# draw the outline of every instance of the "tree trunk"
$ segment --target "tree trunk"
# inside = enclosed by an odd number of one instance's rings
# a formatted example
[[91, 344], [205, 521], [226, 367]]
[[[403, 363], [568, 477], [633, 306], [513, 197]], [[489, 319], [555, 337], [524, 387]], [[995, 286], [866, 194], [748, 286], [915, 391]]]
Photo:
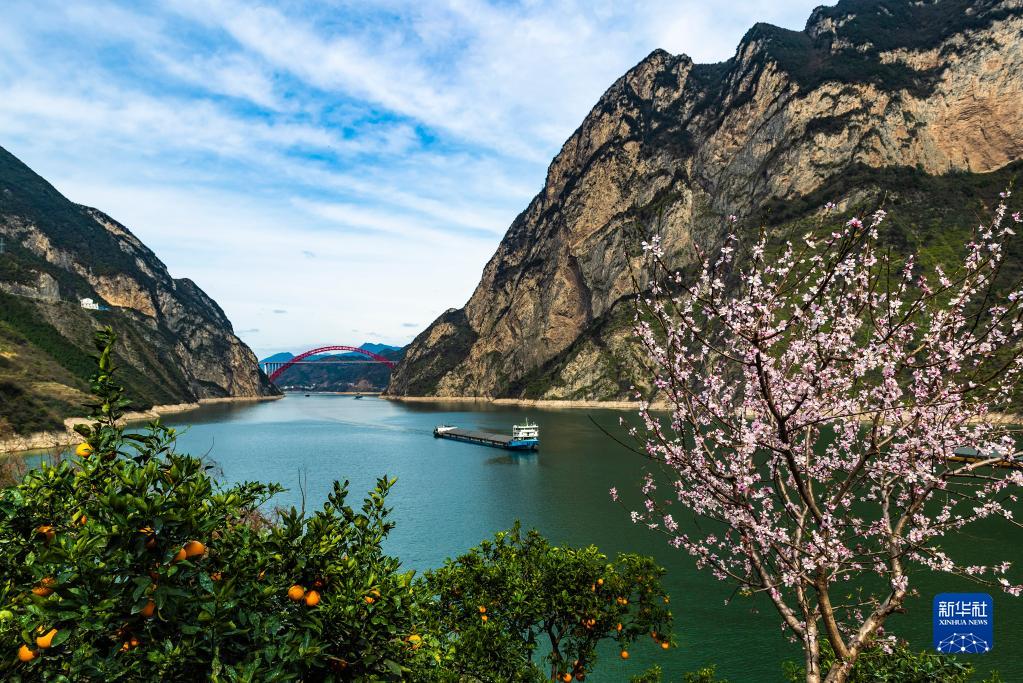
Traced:
[[824, 683], [845, 683], [852, 669], [855, 660], [836, 662], [829, 671]]
[[804, 647], [806, 667], [806, 683], [821, 683], [820, 657], [819, 644], [819, 634], [816, 621], [809, 619], [806, 622], [806, 628], [804, 638]]

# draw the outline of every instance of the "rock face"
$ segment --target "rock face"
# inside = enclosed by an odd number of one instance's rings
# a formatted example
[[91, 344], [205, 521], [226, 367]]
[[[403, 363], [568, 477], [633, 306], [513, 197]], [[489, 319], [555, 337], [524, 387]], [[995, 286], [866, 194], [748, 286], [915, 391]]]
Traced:
[[[219, 306], [189, 279], [173, 279], [157, 256], [117, 221], [98, 210], [73, 204], [12, 155], [0, 147], [0, 237], [4, 242], [4, 253], [0, 254], [0, 360], [0, 383], [24, 402], [40, 401], [54, 411], [71, 410], [87, 388], [92, 330], [109, 323], [121, 337], [118, 353], [123, 367], [122, 378], [136, 407], [190, 402], [205, 398], [271, 395], [277, 393], [260, 371], [254, 354], [233, 332], [231, 324]], [[79, 304], [81, 298], [92, 298], [102, 310], [86, 310]]]
[[837, 6], [817, 8], [801, 33], [758, 23], [745, 35], [732, 60], [704, 66], [657, 49], [612, 85], [552, 161], [544, 187], [512, 224], [465, 308], [446, 312], [415, 340], [392, 377], [389, 393], [396, 395], [525, 396], [539, 398], [618, 398], [627, 393], [634, 361], [627, 354], [629, 313], [621, 308], [644, 283], [640, 244], [653, 233], [659, 234], [676, 268], [685, 266], [693, 247], [719, 240], [724, 217], [734, 213], [747, 226], [800, 218], [794, 207], [814, 208], [807, 202], [827, 187], [832, 200], [864, 198], [877, 186], [870, 173], [898, 169], [937, 178], [949, 173], [986, 175], [1023, 157], [1023, 0], [842, 0]]

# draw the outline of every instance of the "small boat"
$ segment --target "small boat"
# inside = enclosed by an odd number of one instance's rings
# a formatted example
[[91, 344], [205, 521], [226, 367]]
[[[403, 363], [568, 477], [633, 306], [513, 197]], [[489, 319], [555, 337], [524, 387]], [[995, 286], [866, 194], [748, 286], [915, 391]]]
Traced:
[[357, 394], [354, 398], [357, 400], [363, 398], [363, 395], [359, 394]]
[[522, 451], [529, 451], [536, 450], [539, 445], [539, 426], [526, 421], [523, 425], [513, 425], [511, 436], [495, 433], [462, 429], [452, 425], [438, 425], [433, 432], [434, 438], [444, 438], [511, 450]]

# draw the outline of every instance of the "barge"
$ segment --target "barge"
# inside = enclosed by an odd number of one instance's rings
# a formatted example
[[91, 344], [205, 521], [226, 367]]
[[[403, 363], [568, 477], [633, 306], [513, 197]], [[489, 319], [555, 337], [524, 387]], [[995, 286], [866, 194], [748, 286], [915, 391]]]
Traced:
[[510, 450], [523, 451], [532, 451], [537, 449], [539, 444], [539, 425], [531, 424], [528, 420], [522, 425], [513, 425], [511, 435], [463, 429], [449, 425], [440, 425], [434, 428], [433, 434], [435, 438], [443, 438]]

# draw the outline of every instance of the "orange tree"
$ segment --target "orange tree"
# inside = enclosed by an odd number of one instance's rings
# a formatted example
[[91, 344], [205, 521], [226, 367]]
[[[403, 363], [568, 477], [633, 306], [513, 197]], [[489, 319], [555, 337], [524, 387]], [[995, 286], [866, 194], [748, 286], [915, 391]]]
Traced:
[[433, 597], [429, 605], [435, 627], [446, 636], [445, 664], [448, 670], [468, 680], [531, 681], [549, 679], [565, 681], [583, 680], [597, 662], [597, 645], [603, 641], [614, 641], [620, 657], [628, 659], [630, 645], [643, 636], [653, 639], [655, 646], [666, 650], [671, 647], [672, 616], [660, 581], [665, 571], [647, 557], [623, 553], [612, 563], [593, 546], [580, 549], [553, 546], [534, 530], [523, 534], [518, 525], [426, 575], [427, 592]]
[[154, 422], [144, 434], [126, 434], [119, 420], [127, 403], [113, 377], [110, 330], [97, 334], [99, 370], [93, 378], [92, 423], [79, 429], [85, 440], [74, 458], [31, 470], [17, 485], [0, 491], [0, 648], [0, 678], [7, 680], [184, 680], [198, 678], [233, 680], [400, 679], [435, 668], [434, 638], [421, 635], [417, 622], [417, 587], [379, 547], [390, 528], [384, 498], [391, 481], [381, 480], [359, 511], [346, 505], [347, 487], [338, 484], [322, 509], [308, 516], [292, 510], [270, 525], [259, 510], [280, 487], [249, 482], [225, 488], [215, 485], [203, 461], [173, 452], [174, 431]]
[[399, 560], [384, 553], [381, 546], [392, 526], [385, 500], [393, 480], [380, 479], [359, 508], [349, 507], [347, 484], [336, 484], [322, 507], [310, 513], [290, 509], [268, 519], [263, 513], [280, 486], [249, 482], [220, 487], [202, 460], [175, 452], [175, 431], [154, 421], [141, 433], [126, 432], [121, 418], [128, 403], [116, 381], [111, 351], [115, 338], [110, 329], [98, 332], [91, 421], [77, 429], [84, 439], [74, 456], [34, 468], [12, 487], [0, 488], [0, 681], [112, 680], [119, 681], [389, 680], [393, 681], [528, 680], [539, 674], [533, 658], [542, 635], [549, 636], [551, 672], [582, 678], [595, 662], [596, 643], [610, 637], [623, 648], [648, 631], [669, 648], [670, 614], [659, 581], [662, 571], [646, 558], [622, 555], [612, 564], [595, 549], [552, 548], [537, 534], [503, 533], [423, 580], [401, 570]]

